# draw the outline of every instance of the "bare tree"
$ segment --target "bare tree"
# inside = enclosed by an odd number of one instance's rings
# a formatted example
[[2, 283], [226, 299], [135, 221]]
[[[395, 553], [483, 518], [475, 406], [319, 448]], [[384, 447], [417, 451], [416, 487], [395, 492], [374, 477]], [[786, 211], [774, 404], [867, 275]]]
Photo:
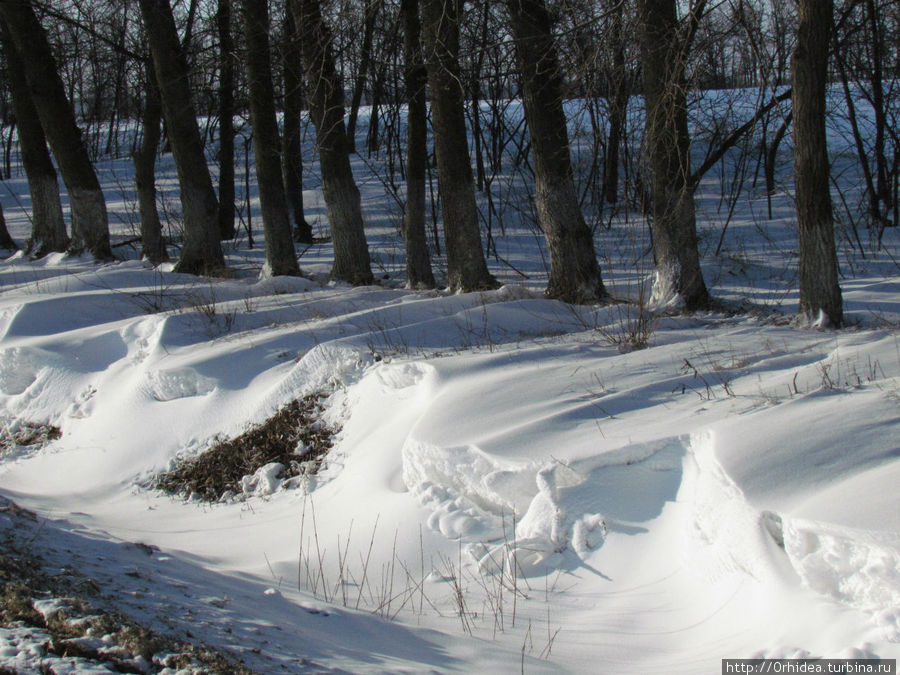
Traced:
[[220, 236], [222, 240], [232, 239], [236, 236], [235, 217], [235, 155], [234, 138], [235, 134], [233, 118], [235, 113], [234, 97], [235, 79], [234, 72], [235, 48], [232, 33], [232, 0], [217, 0], [216, 20], [219, 43], [219, 77], [218, 96], [219, 138], [218, 217]]
[[156, 265], [169, 259], [162, 232], [162, 228], [156, 203], [155, 165], [161, 136], [162, 104], [152, 65], [148, 63], [147, 68], [145, 106], [142, 123], [143, 131], [141, 146], [134, 151], [133, 158], [141, 225], [142, 256], [147, 258], [152, 264]]
[[0, 249], [5, 250], [18, 250], [18, 246], [11, 236], [8, 230], [4, 215], [3, 216], [2, 206], [0, 206]]
[[449, 286], [451, 290], [467, 292], [495, 288], [498, 284], [488, 271], [482, 246], [474, 188], [474, 182], [468, 147], [464, 108], [464, 94], [459, 64], [459, 0], [422, 0], [422, 10], [425, 57], [431, 94], [433, 130], [444, 225]]
[[96, 259], [111, 259], [107, 211], [103, 193], [86, 149], [71, 105], [66, 95], [47, 36], [35, 13], [30, 0], [4, 0], [0, 5], [0, 17], [6, 22], [13, 45], [20, 56], [29, 92], [67, 189], [72, 217], [72, 250], [79, 251], [87, 248]]
[[199, 274], [212, 274], [225, 265], [220, 239], [217, 202], [205, 157], [195, 114], [187, 64], [179, 41], [169, 0], [139, 0], [162, 102], [164, 115], [180, 184], [184, 223], [184, 247], [175, 271]]
[[6, 62], [6, 73], [18, 130], [18, 137], [23, 165], [25, 170], [32, 199], [32, 233], [26, 249], [28, 253], [40, 257], [51, 252], [64, 252], [70, 244], [66, 228], [60, 199], [57, 173], [47, 148], [47, 141], [29, 92], [22, 62], [14, 45], [5, 21], [0, 20], [0, 38]]
[[534, 165], [536, 201], [538, 217], [547, 240], [551, 259], [550, 277], [546, 294], [550, 297], [573, 303], [591, 303], [603, 299], [606, 295], [595, 253], [592, 235], [583, 218], [574, 184], [565, 114], [562, 103], [562, 83], [547, 9], [543, 0], [506, 0], [518, 59], [526, 121], [530, 132]]
[[430, 260], [425, 231], [427, 152], [427, 120], [426, 97], [427, 74], [423, 59], [421, 44], [421, 26], [419, 16], [418, 0], [401, 0], [401, 17], [403, 28], [405, 77], [408, 105], [407, 134], [407, 164], [406, 199], [402, 224], [402, 231], [406, 248], [407, 281], [410, 288], [433, 288], [435, 283]]
[[266, 250], [266, 263], [264, 271], [265, 275], [299, 275], [298, 267], [285, 195], [280, 154], [280, 143], [277, 124], [268, 33], [270, 29], [267, 0], [243, 0], [244, 26], [246, 45], [246, 67], [249, 83], [251, 122]]
[[323, 191], [329, 217], [334, 247], [334, 261], [331, 273], [332, 278], [359, 285], [372, 283], [373, 278], [362, 216], [360, 195], [353, 176], [349, 155], [349, 148], [344, 121], [344, 105], [343, 86], [335, 65], [331, 33], [323, 18], [318, 0], [291, 0], [291, 7], [296, 23], [302, 47], [310, 104], [310, 111], [316, 130]]
[[639, 0], [639, 33], [645, 101], [645, 148], [650, 176], [653, 246], [657, 270], [650, 301], [656, 305], [679, 306], [691, 311], [709, 304], [709, 297], [700, 266], [690, 163], [690, 142], [687, 119], [685, 64], [690, 45], [706, 4], [705, 0], [699, 0], [692, 6], [683, 31], [679, 27], [676, 10], [676, 0]]
[[800, 316], [806, 321], [829, 327], [840, 327], [843, 322], [842, 296], [839, 284], [832, 207], [829, 189], [829, 162], [827, 154], [825, 110], [829, 40], [832, 23], [832, 0], [799, 0], [797, 42], [791, 64], [793, 92], [795, 195], [799, 230]]
[[286, 197], [293, 224], [293, 237], [295, 242], [309, 244], [313, 243], [313, 233], [311, 225], [305, 219], [303, 199], [303, 166], [301, 140], [301, 116], [304, 108], [302, 55], [295, 22], [289, 11], [285, 13], [282, 55], [284, 98], [284, 115], [282, 141], [282, 156]]

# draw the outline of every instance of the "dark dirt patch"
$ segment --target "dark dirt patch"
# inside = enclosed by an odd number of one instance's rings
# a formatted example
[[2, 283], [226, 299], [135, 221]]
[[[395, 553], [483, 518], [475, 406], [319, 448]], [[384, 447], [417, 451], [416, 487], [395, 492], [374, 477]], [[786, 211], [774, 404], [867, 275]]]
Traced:
[[[54, 673], [54, 658], [75, 658], [92, 665], [107, 668], [110, 672], [131, 673], [158, 673], [168, 668], [196, 675], [254, 675], [241, 662], [222, 652], [161, 634], [98, 604], [101, 599], [87, 600], [82, 594], [83, 580], [74, 569], [65, 574], [53, 574], [53, 569], [45, 569], [45, 562], [32, 548], [32, 541], [21, 536], [27, 522], [29, 530], [37, 516], [0, 497], [0, 515], [12, 520], [0, 533], [0, 628], [34, 630], [35, 648], [40, 649], [43, 659], [41, 672]], [[18, 675], [17, 669], [0, 664], [0, 675]], [[52, 610], [38, 604], [38, 600], [51, 602]]]
[[268, 464], [277, 463], [283, 466], [282, 479], [315, 474], [320, 468], [333, 443], [335, 431], [326, 426], [321, 419], [323, 394], [315, 393], [293, 401], [263, 423], [252, 427], [234, 439], [217, 441], [199, 456], [181, 461], [175, 469], [157, 477], [156, 487], [170, 494], [197, 498], [209, 502], [220, 501], [234, 495], [242, 495], [242, 479]]

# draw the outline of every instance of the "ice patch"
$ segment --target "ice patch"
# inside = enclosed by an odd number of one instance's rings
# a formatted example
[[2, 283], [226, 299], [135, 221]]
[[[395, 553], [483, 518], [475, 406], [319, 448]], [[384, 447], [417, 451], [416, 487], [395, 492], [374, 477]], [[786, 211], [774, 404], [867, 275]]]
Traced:
[[216, 381], [203, 376], [190, 367], [177, 369], [152, 371], [147, 373], [147, 383], [152, 397], [158, 401], [163, 402], [190, 397], [207, 395], [216, 389]]

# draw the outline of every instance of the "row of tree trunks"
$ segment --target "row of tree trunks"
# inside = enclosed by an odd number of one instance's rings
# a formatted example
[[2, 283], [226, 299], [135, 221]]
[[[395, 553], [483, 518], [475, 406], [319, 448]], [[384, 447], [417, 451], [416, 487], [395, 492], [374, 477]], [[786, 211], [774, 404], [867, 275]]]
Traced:
[[72, 238], [70, 246], [76, 252], [86, 249], [97, 259], [111, 259], [107, 211], [104, 197], [94, 169], [82, 140], [82, 136], [64, 88], [47, 36], [28, 0], [3, 0], [0, 4], [0, 17], [7, 26], [9, 40], [19, 55], [28, 89], [42, 127], [55, 157], [68, 192], [72, 221]]
[[0, 40], [6, 60], [6, 73], [16, 119], [21, 156], [32, 198], [32, 235], [25, 249], [29, 254], [40, 257], [52, 252], [63, 252], [70, 246], [60, 199], [57, 173], [47, 147], [47, 141], [26, 81], [23, 64], [5, 21], [0, 20]]

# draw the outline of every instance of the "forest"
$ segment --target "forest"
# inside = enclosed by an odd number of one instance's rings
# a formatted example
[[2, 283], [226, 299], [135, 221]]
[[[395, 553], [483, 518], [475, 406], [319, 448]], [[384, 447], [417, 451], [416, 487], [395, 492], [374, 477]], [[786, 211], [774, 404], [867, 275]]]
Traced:
[[[898, 224], [900, 9], [886, 0], [784, 3], [743, 0], [564, 2], [336, 2], [86, 1], [41, 3], [18, 0], [3, 3], [2, 135], [5, 175], [12, 175], [14, 154], [20, 152], [34, 202], [33, 230], [24, 248], [30, 255], [87, 250], [100, 261], [112, 255], [106, 204], [92, 164], [100, 158], [133, 158], [142, 255], [155, 264], [169, 259], [168, 244], [178, 246], [176, 270], [208, 275], [225, 266], [221, 246], [253, 217], [237, 198], [237, 149], [254, 156], [268, 275], [299, 274], [294, 243], [313, 243], [313, 234], [304, 214], [301, 136], [312, 122], [334, 256], [331, 278], [362, 285], [373, 281], [358, 191], [349, 159], [354, 153], [376, 164], [388, 198], [402, 203], [408, 286], [435, 287], [431, 256], [446, 256], [446, 288], [468, 291], [496, 286], [484, 260], [495, 227], [505, 228], [497, 209], [498, 177], [514, 172], [524, 180], [530, 209], [546, 239], [549, 261], [548, 297], [586, 304], [607, 298], [591, 234], [628, 209], [642, 215], [650, 232], [656, 276], [651, 301], [691, 309], [711, 306], [700, 266], [694, 196], [703, 179], [716, 170], [730, 186], [721, 206], [731, 212], [749, 189], [775, 194], [782, 143], [792, 144], [799, 240], [801, 316], [840, 327], [842, 315], [833, 229], [836, 221], [851, 230], [858, 247], [865, 236], [881, 245], [884, 229]], [[161, 221], [156, 201], [155, 162], [160, 151], [174, 156], [182, 205], [178, 219]], [[853, 152], [833, 174], [826, 141], [826, 115], [836, 119]], [[48, 143], [70, 197], [71, 233], [67, 233], [53, 185], [57, 181]], [[567, 119], [584, 119], [573, 160]], [[851, 196], [841, 185], [847, 171], [863, 184]], [[367, 121], [364, 140], [356, 141], [361, 108]], [[823, 196], [838, 187], [838, 214]], [[720, 92], [711, 115], [708, 91]], [[838, 92], [826, 108], [828, 87]]]
[[724, 673], [726, 659], [767, 660], [776, 667], [889, 668], [900, 648], [900, 2], [881, 0], [0, 0], [0, 675], [130, 672], [168, 675], [335, 672]]

